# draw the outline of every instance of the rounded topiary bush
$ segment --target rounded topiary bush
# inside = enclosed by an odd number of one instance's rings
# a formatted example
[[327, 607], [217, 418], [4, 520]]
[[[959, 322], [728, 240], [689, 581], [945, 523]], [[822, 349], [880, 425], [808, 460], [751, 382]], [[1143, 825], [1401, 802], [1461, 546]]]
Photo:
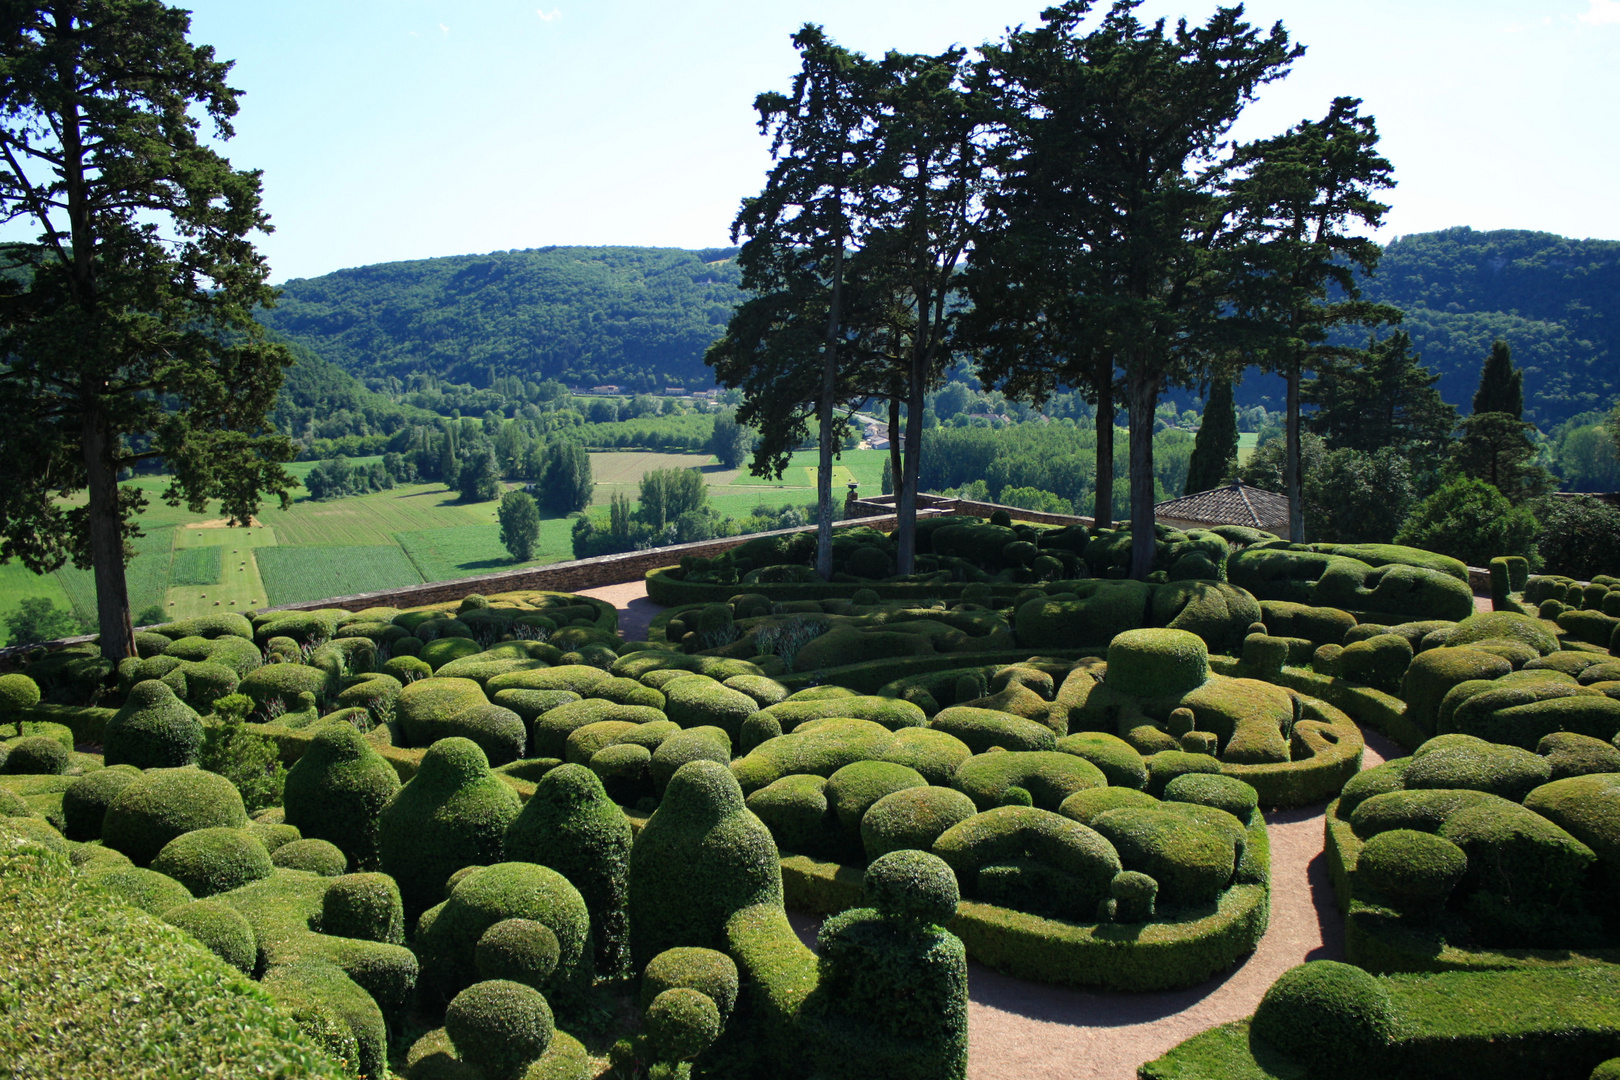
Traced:
[[1368, 840], [1358, 859], [1355, 872], [1357, 882], [1366, 884], [1393, 906], [1404, 910], [1425, 911], [1442, 907], [1466, 874], [1469, 859], [1461, 848], [1443, 837], [1408, 829], [1395, 829], [1376, 834]]
[[1111, 810], [1126, 808], [1152, 808], [1160, 805], [1160, 800], [1138, 789], [1118, 787], [1088, 789], [1077, 792], [1064, 800], [1059, 809], [1060, 815], [1088, 826], [1094, 818]]
[[600, 779], [590, 769], [576, 764], [564, 764], [549, 771], [538, 783], [534, 793], [508, 829], [504, 858], [547, 865], [565, 876], [578, 889], [589, 909], [599, 971], [603, 974], [619, 974], [628, 961], [627, 892], [632, 833], [628, 818], [607, 795]]
[[468, 986], [451, 1001], [445, 1013], [445, 1029], [461, 1060], [481, 1070], [489, 1080], [514, 1080], [545, 1053], [555, 1032], [554, 1018], [545, 997], [530, 986], [504, 980], [493, 980]]
[[649, 1042], [659, 1059], [665, 1061], [685, 1061], [697, 1057], [718, 1038], [721, 1028], [721, 1016], [716, 1003], [700, 991], [683, 986], [661, 992], [648, 1007], [645, 1020]]
[[1166, 629], [1139, 629], [1122, 632], [1111, 641], [1108, 648], [1107, 684], [1119, 692], [1136, 697], [1153, 698], [1180, 696], [1202, 685], [1209, 677], [1208, 650], [1203, 640], [1189, 631]]
[[271, 859], [274, 866], [314, 873], [323, 877], [337, 877], [347, 873], [349, 861], [343, 851], [330, 842], [319, 839], [306, 838], [281, 845], [272, 853]]
[[1108, 908], [1114, 921], [1125, 923], [1146, 922], [1155, 915], [1158, 884], [1154, 877], [1135, 871], [1123, 871], [1110, 882], [1110, 897]]
[[1299, 1061], [1314, 1075], [1326, 1077], [1377, 1071], [1370, 1059], [1393, 1039], [1397, 1028], [1397, 1014], [1387, 991], [1375, 977], [1350, 964], [1321, 960], [1308, 962], [1284, 973], [1266, 992], [1251, 1021], [1251, 1033]]
[[107, 808], [123, 789], [141, 777], [140, 769], [130, 765], [117, 765], [89, 772], [73, 780], [63, 794], [62, 807], [66, 837], [76, 841], [87, 841], [101, 837]]
[[862, 819], [870, 807], [886, 795], [901, 790], [928, 786], [927, 780], [917, 771], [902, 765], [881, 761], [858, 761], [835, 770], [826, 782], [825, 793], [828, 804], [842, 827], [852, 832], [858, 830]]
[[254, 972], [257, 960], [257, 945], [255, 935], [246, 917], [225, 903], [207, 900], [194, 900], [169, 909], [161, 916], [165, 921], [187, 932], [225, 961], [251, 977]]
[[195, 830], [176, 837], [163, 847], [151, 863], [151, 869], [169, 876], [180, 882], [196, 897], [203, 898], [234, 889], [269, 876], [275, 871], [270, 855], [259, 841], [243, 828], [213, 827]]
[[506, 832], [521, 806], [513, 790], [490, 772], [484, 753], [475, 743], [460, 737], [436, 741], [424, 755], [418, 773], [385, 804], [378, 818], [379, 867], [398, 881], [407, 914], [411, 919], [440, 900], [445, 881], [455, 871], [468, 865], [500, 862]]
[[393, 767], [348, 723], [328, 724], [317, 731], [305, 752], [287, 773], [284, 790], [285, 821], [297, 827], [305, 838], [324, 840], [336, 845], [356, 867], [371, 868], [377, 862], [378, 824], [382, 809], [399, 792], [401, 784]]
[[737, 1000], [740, 987], [740, 977], [735, 962], [725, 953], [710, 949], [691, 947], [677, 947], [662, 952], [646, 965], [642, 980], [641, 999], [644, 1008], [665, 991], [677, 988], [694, 989], [709, 997], [716, 1005], [722, 1018], [729, 1015]]
[[1228, 812], [1241, 821], [1248, 821], [1251, 814], [1259, 807], [1259, 795], [1253, 786], [1239, 779], [1218, 774], [1204, 773], [1187, 773], [1174, 778], [1165, 785], [1164, 796], [1165, 801], [1190, 803], [1212, 807]]
[[899, 919], [944, 925], [954, 916], [960, 899], [959, 885], [951, 867], [938, 856], [920, 850], [897, 850], [881, 856], [868, 865], [864, 878], [864, 890], [867, 901], [883, 915]]
[[532, 919], [512, 918], [495, 923], [480, 937], [475, 948], [474, 961], [479, 977], [484, 980], [503, 980], [521, 983], [540, 991], [556, 971], [560, 957], [560, 945], [554, 932], [544, 923]]
[[123, 853], [139, 866], [147, 866], [171, 840], [195, 830], [209, 828], [244, 829], [249, 823], [239, 791], [227, 778], [192, 767], [149, 770], [119, 793], [107, 808], [102, 834], [105, 845]]
[[0, 773], [15, 775], [62, 775], [73, 765], [73, 753], [56, 739], [46, 735], [37, 735], [23, 738], [11, 743], [4, 760], [0, 762]]
[[975, 815], [979, 811], [970, 797], [952, 788], [928, 786], [905, 789], [886, 795], [871, 806], [861, 820], [861, 836], [867, 859], [876, 859], [891, 852], [909, 849], [928, 851], [945, 831]]
[[402, 900], [397, 884], [386, 874], [367, 872], [340, 876], [333, 880], [323, 893], [320, 931], [327, 935], [393, 944], [404, 944], [404, 917]]
[[0, 713], [30, 708], [38, 704], [41, 696], [39, 688], [33, 679], [26, 675], [18, 673], [0, 675]]
[[1029, 801], [1022, 803], [1056, 811], [1066, 798], [1080, 790], [1105, 787], [1108, 783], [1101, 770], [1083, 757], [1057, 751], [1011, 751], [978, 755], [963, 763], [956, 774], [952, 785], [969, 796], [981, 811], [1012, 803], [1014, 787], [1026, 793]]
[[633, 842], [630, 863], [629, 908], [633, 956], [642, 964], [666, 949], [680, 945], [723, 948], [725, 923], [737, 910], [762, 903], [781, 904], [783, 894], [778, 850], [768, 828], [746, 808], [740, 784], [725, 765], [711, 761], [691, 761], [681, 766], [672, 777], [660, 805]]
[[203, 742], [204, 730], [200, 716], [176, 696], [170, 686], [155, 680], [149, 680], [134, 685], [124, 704], [106, 724], [103, 737], [104, 760], [107, 765], [129, 764], [142, 769], [179, 767], [195, 763]]
[[706, 675], [687, 675], [670, 681], [661, 688], [666, 697], [665, 712], [669, 719], [686, 728], [713, 726], [725, 730], [735, 746], [740, 737], [743, 722], [759, 709], [757, 702], [745, 693], [729, 688]]
[[1115, 735], [1093, 731], [1084, 731], [1067, 735], [1057, 741], [1056, 748], [1059, 752], [1072, 754], [1085, 759], [1100, 769], [1110, 786], [1140, 789], [1147, 785], [1148, 771], [1142, 755], [1126, 741]]
[[127, 865], [87, 871], [86, 878], [88, 883], [152, 915], [161, 917], [165, 912], [195, 899], [186, 887], [168, 876], [148, 869]]

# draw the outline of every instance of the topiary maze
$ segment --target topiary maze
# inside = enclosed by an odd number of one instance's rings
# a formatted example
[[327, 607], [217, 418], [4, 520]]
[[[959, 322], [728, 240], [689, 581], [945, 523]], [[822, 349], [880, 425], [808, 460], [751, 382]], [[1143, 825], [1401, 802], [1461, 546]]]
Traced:
[[[1123, 579], [1130, 534], [949, 519], [925, 522], [919, 576], [895, 580], [889, 538], [867, 528], [840, 535], [832, 583], [806, 578], [803, 540], [771, 536], [649, 576], [649, 592], [670, 603], [646, 642], [623, 642], [607, 605], [563, 593], [480, 596], [423, 609], [316, 610], [190, 620], [145, 632], [96, 705], [73, 704], [91, 655], [53, 653], [0, 680], [0, 857], [78, 933], [114, 925], [169, 969], [224, 970], [258, 1012], [221, 1057], [296, 1075], [573, 1078], [596, 1075], [965, 1077], [968, 958], [1027, 979], [1128, 991], [1191, 987], [1240, 963], [1265, 933], [1271, 896], [1265, 809], [1329, 803], [1327, 851], [1355, 965], [1311, 963], [1278, 981], [1252, 1020], [1212, 1030], [1143, 1068], [1146, 1076], [1450, 1074], [1516, 1064], [1571, 1076], [1620, 1054], [1614, 897], [1620, 890], [1620, 662], [1611, 652], [1620, 588], [1535, 577], [1502, 565], [1495, 613], [1475, 614], [1461, 564], [1410, 548], [1290, 545], [1251, 530], [1162, 531], [1150, 580]], [[116, 1028], [74, 1051], [25, 1049], [24, 1072], [92, 1072], [130, 1037]], [[97, 974], [52, 990], [62, 1009], [96, 1009], [107, 972], [93, 951], [75, 959]], [[1363, 724], [1407, 744], [1412, 754], [1361, 773]], [[827, 917], [812, 951], [787, 923], [788, 908]], [[26, 962], [16, 937], [0, 944], [6, 965]], [[1482, 1004], [1448, 1017], [1448, 994]]]

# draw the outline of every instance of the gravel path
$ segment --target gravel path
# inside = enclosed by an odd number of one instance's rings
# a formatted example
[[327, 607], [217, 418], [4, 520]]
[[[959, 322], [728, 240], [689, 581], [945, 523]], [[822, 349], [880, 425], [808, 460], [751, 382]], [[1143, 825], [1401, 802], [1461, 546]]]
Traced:
[[[1196, 987], [1180, 991], [1137, 994], [1081, 991], [1019, 980], [970, 964], [969, 1080], [1132, 1080], [1139, 1065], [1157, 1057], [1181, 1041], [1211, 1027], [1252, 1014], [1263, 993], [1282, 972], [1309, 959], [1343, 959], [1343, 919], [1336, 906], [1328, 878], [1324, 852], [1324, 807], [1316, 807], [1267, 813], [1272, 859], [1272, 893], [1270, 926], [1255, 953], [1238, 969]], [[646, 599], [644, 583], [635, 582], [584, 591], [619, 607], [621, 631], [627, 639], [644, 639], [647, 625], [660, 608]], [[1366, 731], [1365, 769], [1404, 752], [1375, 732]], [[816, 921], [794, 915], [794, 926], [807, 943], [813, 943]]]

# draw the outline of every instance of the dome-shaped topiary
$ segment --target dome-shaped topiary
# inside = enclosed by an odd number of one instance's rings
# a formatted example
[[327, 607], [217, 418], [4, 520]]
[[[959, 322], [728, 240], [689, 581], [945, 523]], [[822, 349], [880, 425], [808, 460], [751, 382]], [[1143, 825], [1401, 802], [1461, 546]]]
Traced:
[[161, 916], [165, 921], [187, 932], [225, 961], [251, 977], [257, 961], [257, 943], [251, 926], [243, 915], [225, 903], [207, 900], [195, 900], [170, 908]]
[[417, 774], [382, 808], [378, 823], [380, 868], [398, 881], [408, 918], [412, 918], [439, 900], [447, 877], [463, 866], [499, 862], [506, 833], [521, 807], [514, 791], [490, 772], [484, 752], [469, 739], [451, 738], [435, 742], [424, 756]]
[[169, 876], [180, 882], [196, 897], [203, 898], [234, 889], [269, 876], [275, 871], [269, 854], [258, 840], [242, 828], [214, 827], [191, 831], [175, 838], [165, 845], [152, 861], [151, 869]]
[[102, 833], [104, 844], [127, 855], [137, 866], [147, 866], [170, 841], [184, 834], [203, 828], [244, 829], [249, 823], [239, 791], [227, 778], [192, 767], [149, 770], [122, 790], [107, 808]]
[[648, 963], [643, 975], [641, 999], [644, 1008], [665, 991], [676, 988], [694, 989], [706, 995], [716, 1004], [722, 1020], [729, 1015], [736, 1002], [740, 987], [740, 977], [735, 963], [727, 954], [710, 949], [680, 946], [661, 953]]
[[116, 866], [88, 871], [85, 877], [88, 883], [152, 915], [160, 917], [166, 912], [195, 898], [186, 887], [168, 876], [151, 870], [134, 866]]
[[14, 775], [61, 775], [71, 767], [73, 762], [72, 752], [56, 739], [44, 734], [22, 738], [10, 743], [6, 756], [0, 763], [0, 773]]
[[1187, 773], [1176, 777], [1164, 786], [1164, 800], [1172, 802], [1182, 802], [1213, 807], [1230, 813], [1242, 821], [1248, 821], [1252, 812], [1258, 808], [1259, 795], [1253, 786], [1237, 778], [1211, 773]]
[[1110, 882], [1109, 909], [1113, 920], [1123, 923], [1145, 922], [1155, 915], [1158, 884], [1154, 878], [1146, 874], [1134, 871], [1123, 871]]
[[1166, 629], [1138, 629], [1122, 632], [1110, 642], [1108, 649], [1107, 685], [1120, 692], [1136, 697], [1155, 698], [1181, 696], [1209, 680], [1208, 649], [1203, 640], [1189, 631]]
[[841, 827], [853, 833], [858, 831], [862, 819], [872, 805], [885, 796], [901, 790], [926, 787], [929, 783], [919, 772], [906, 766], [884, 761], [856, 761], [837, 769], [827, 780], [824, 794]]
[[768, 828], [746, 808], [740, 786], [727, 767], [713, 761], [692, 761], [681, 766], [671, 779], [659, 807], [635, 839], [630, 858], [629, 908], [633, 956], [642, 964], [664, 950], [678, 946], [722, 947], [725, 921], [738, 910], [759, 903], [782, 903], [782, 882], [778, 851]]
[[560, 957], [560, 945], [554, 932], [544, 923], [532, 919], [513, 918], [500, 921], [484, 932], [475, 947], [474, 962], [480, 979], [518, 982], [540, 990], [546, 985], [556, 970]]
[[555, 1032], [554, 1019], [545, 997], [533, 988], [515, 982], [496, 980], [473, 984], [452, 1000], [445, 1013], [445, 1028], [461, 1060], [481, 1070], [489, 1080], [514, 1080], [545, 1053]]
[[881, 856], [868, 866], [864, 878], [865, 899], [881, 914], [899, 919], [938, 924], [948, 923], [955, 914], [960, 897], [958, 882], [950, 866], [936, 855], [916, 850], [898, 850]]
[[130, 764], [142, 769], [179, 767], [195, 763], [203, 742], [204, 729], [199, 715], [176, 696], [169, 686], [154, 679], [134, 685], [122, 707], [106, 724], [103, 737], [104, 760], [107, 765]]
[[377, 862], [378, 822], [383, 808], [402, 786], [392, 766], [349, 724], [335, 723], [318, 729], [305, 752], [287, 773], [284, 790], [286, 822], [299, 828], [304, 838], [325, 840], [337, 846], [357, 868], [372, 868]]
[[1284, 973], [1266, 992], [1253, 1017], [1250, 1028], [1252, 1034], [1299, 1061], [1312, 1075], [1335, 1076], [1390, 1043], [1397, 1029], [1396, 1011], [1386, 989], [1375, 977], [1354, 966], [1333, 961], [1309, 961]]
[[270, 855], [274, 866], [314, 873], [323, 877], [339, 877], [348, 871], [348, 860], [344, 853], [332, 843], [320, 839], [304, 838], [280, 846]]
[[33, 679], [26, 675], [18, 673], [0, 675], [0, 713], [31, 708], [40, 702], [40, 689]]
[[685, 1061], [697, 1057], [718, 1038], [721, 1028], [721, 1016], [716, 1003], [700, 991], [683, 986], [661, 992], [648, 1007], [645, 1020], [649, 1042], [659, 1059], [665, 1061]]
[[928, 851], [946, 830], [975, 815], [978, 811], [972, 800], [960, 791], [944, 787], [929, 786], [900, 790], [884, 796], [871, 806], [861, 820], [862, 842], [868, 859], [876, 859], [891, 852], [909, 849]]
[[1468, 861], [1463, 849], [1443, 837], [1408, 829], [1395, 829], [1373, 835], [1367, 842], [1358, 859], [1355, 875], [1358, 882], [1367, 884], [1395, 908], [1418, 911], [1433, 910], [1443, 905], [1466, 874]]
[[595, 960], [599, 974], [621, 974], [628, 961], [627, 890], [632, 834], [627, 816], [607, 795], [600, 779], [589, 769], [576, 764], [565, 764], [549, 771], [538, 783], [534, 793], [510, 827], [505, 846], [506, 859], [543, 864], [561, 873], [578, 889], [589, 910], [596, 951]]
[[99, 838], [102, 834], [103, 824], [108, 806], [124, 788], [140, 778], [141, 771], [132, 765], [117, 765], [85, 773], [74, 780], [63, 793], [62, 809], [65, 826], [64, 833], [70, 839], [81, 842]]
[[404, 923], [403, 906], [398, 887], [392, 878], [385, 874], [369, 872], [344, 875], [333, 880], [324, 892], [322, 901], [321, 932], [331, 936], [398, 944], [404, 942]]

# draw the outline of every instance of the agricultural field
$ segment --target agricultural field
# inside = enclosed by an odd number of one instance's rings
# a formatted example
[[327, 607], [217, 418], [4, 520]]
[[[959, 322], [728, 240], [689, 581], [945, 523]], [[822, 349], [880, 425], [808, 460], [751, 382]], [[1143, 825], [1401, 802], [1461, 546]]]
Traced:
[[[135, 555], [125, 570], [133, 614], [158, 605], [170, 619], [228, 610], [240, 611], [551, 563], [572, 558], [571, 521], [560, 518], [543, 519], [536, 559], [515, 565], [500, 542], [494, 503], [465, 504], [441, 483], [420, 484], [325, 502], [311, 501], [298, 492], [287, 509], [267, 504], [249, 527], [227, 528], [215, 504], [198, 513], [164, 504], [160, 495], [169, 483], [167, 476], [141, 476], [124, 484], [144, 492], [149, 503], [140, 520], [146, 534], [134, 541]], [[659, 468], [696, 468], [703, 474], [717, 512], [744, 518], [758, 505], [806, 504], [815, 500], [815, 452], [795, 454], [780, 482], [766, 482], [741, 470], [725, 470], [703, 453], [622, 452], [591, 453], [597, 505], [606, 505], [616, 491], [635, 499], [642, 474]], [[33, 595], [70, 608], [89, 627], [95, 621], [95, 590], [92, 572], [68, 566], [42, 577], [15, 563], [0, 565], [0, 621]], [[886, 451], [845, 451], [835, 470], [835, 497], [842, 502], [849, 479], [859, 480], [862, 494], [877, 495]], [[302, 479], [317, 462], [294, 462], [288, 470]], [[381, 460], [375, 457], [350, 459], [359, 466]]]

